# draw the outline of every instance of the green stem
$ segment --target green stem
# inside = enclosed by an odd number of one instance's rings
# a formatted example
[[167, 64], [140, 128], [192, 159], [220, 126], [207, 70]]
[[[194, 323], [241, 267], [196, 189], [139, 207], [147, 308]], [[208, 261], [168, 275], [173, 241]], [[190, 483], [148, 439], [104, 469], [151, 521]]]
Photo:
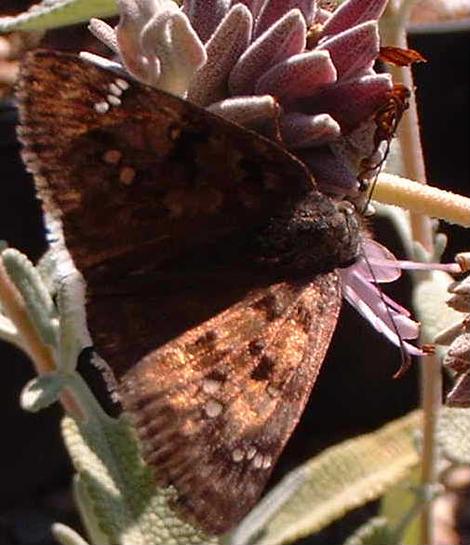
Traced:
[[[33, 362], [36, 372], [39, 375], [55, 372], [56, 366], [52, 349], [42, 341], [36, 329], [31, 321], [24, 301], [19, 292], [10, 279], [4, 267], [2, 259], [0, 255], [0, 299], [6, 315], [11, 321], [17, 330], [21, 340], [21, 348], [26, 352]], [[61, 395], [60, 400], [66, 412], [79, 420], [83, 415], [83, 410], [69, 389], [65, 389]]]

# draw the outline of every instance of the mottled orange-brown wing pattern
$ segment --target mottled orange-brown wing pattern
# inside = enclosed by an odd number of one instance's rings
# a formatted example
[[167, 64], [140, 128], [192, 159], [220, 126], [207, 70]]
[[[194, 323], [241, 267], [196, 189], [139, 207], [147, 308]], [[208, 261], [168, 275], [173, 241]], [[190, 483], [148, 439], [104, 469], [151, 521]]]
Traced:
[[[336, 267], [336, 237], [330, 237], [328, 245], [307, 245], [310, 225], [314, 225], [316, 234], [336, 231], [353, 257], [358, 225], [340, 230], [346, 219], [329, 198], [318, 193], [307, 170], [298, 160], [277, 145], [182, 100], [65, 54], [40, 51], [28, 54], [21, 70], [18, 92], [24, 160], [31, 171], [46, 211], [61, 220], [68, 250], [87, 283], [87, 319], [95, 347], [109, 365], [111, 379], [123, 405], [132, 417], [142, 444], [143, 454], [160, 484], [173, 484], [177, 491], [176, 505], [187, 517], [210, 533], [221, 533], [233, 527], [253, 507], [302, 412], [323, 361], [336, 323], [341, 299]], [[306, 267], [304, 248], [318, 248], [315, 271]], [[289, 266], [277, 270], [278, 250]], [[309, 207], [296, 205], [313, 196]]]
[[179, 493], [178, 505], [188, 517], [211, 533], [221, 533], [233, 527], [253, 506], [263, 490], [272, 468], [299, 419], [323, 361], [336, 323], [340, 305], [340, 292], [337, 274], [330, 273], [305, 284], [280, 283], [251, 291], [240, 302], [150, 353], [124, 375], [119, 388], [125, 407], [132, 416], [143, 446], [144, 457], [153, 469], [158, 482], [175, 486]]

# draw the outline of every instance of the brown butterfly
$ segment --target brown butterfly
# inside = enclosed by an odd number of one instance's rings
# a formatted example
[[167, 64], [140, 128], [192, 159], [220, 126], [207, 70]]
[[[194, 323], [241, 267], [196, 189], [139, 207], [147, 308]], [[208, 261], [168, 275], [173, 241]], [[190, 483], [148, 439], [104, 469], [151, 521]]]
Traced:
[[278, 145], [187, 102], [65, 54], [38, 51], [25, 56], [17, 92], [21, 123], [18, 134], [24, 146], [23, 157], [34, 178], [46, 212], [61, 219], [67, 248], [87, 283], [87, 317], [96, 350], [110, 364], [122, 406], [132, 417], [141, 441], [143, 455], [161, 485], [174, 485], [178, 492], [178, 506], [186, 517], [210, 533], [220, 534], [231, 528], [255, 505], [276, 461], [298, 421], [325, 356], [338, 316], [341, 298], [337, 269], [356, 260], [360, 235], [357, 215], [347, 204], [337, 204], [318, 191], [306, 167]]

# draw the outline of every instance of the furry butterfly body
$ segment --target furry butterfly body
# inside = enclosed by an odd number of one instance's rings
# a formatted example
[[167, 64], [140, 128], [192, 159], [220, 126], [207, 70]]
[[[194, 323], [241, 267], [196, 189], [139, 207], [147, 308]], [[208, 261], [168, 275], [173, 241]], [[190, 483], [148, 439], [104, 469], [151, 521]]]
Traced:
[[109, 72], [66, 54], [38, 50], [26, 57], [22, 67], [18, 90], [24, 162], [32, 173], [46, 212], [61, 220], [66, 246], [87, 284], [87, 319], [95, 347], [111, 368], [122, 405], [134, 421], [146, 462], [153, 468], [157, 483], [176, 486], [178, 507], [186, 517], [210, 533], [222, 533], [233, 527], [254, 505], [301, 414], [326, 353], [340, 310], [341, 292], [336, 268], [350, 264], [358, 255], [359, 221], [349, 206], [338, 205], [318, 191], [306, 167], [280, 146], [180, 99]]

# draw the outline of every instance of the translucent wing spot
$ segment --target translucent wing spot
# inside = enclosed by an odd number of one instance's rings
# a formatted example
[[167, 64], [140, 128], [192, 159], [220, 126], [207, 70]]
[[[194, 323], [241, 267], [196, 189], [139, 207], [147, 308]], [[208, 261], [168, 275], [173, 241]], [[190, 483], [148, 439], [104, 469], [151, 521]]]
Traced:
[[234, 449], [232, 453], [232, 459], [235, 463], [239, 463], [240, 462], [244, 459], [245, 455], [244, 451], [242, 449], [236, 448], [238, 449]]
[[268, 455], [264, 455], [260, 453], [257, 453], [253, 459], [252, 464], [252, 466], [256, 469], [268, 469], [270, 468], [272, 464], [272, 460], [270, 456]]
[[107, 96], [107, 100], [110, 105], [115, 106], [120, 106], [122, 103], [121, 99], [114, 95], [110, 94], [108, 95]]
[[94, 106], [95, 111], [100, 114], [104, 114], [108, 112], [110, 107], [110, 105], [106, 102], [98, 102], [100, 103], [95, 103]]
[[178, 140], [181, 135], [182, 131], [182, 130], [181, 126], [174, 124], [168, 128], [168, 135], [171, 141], [175, 141]]
[[128, 89], [129, 89], [130, 85], [128, 82], [122, 79], [119, 78], [115, 80], [115, 84], [121, 89], [124, 91]]
[[134, 180], [136, 175], [136, 171], [131, 167], [123, 167], [120, 172], [119, 175], [119, 180], [121, 184], [126, 185], [131, 185]]
[[108, 150], [103, 154], [102, 158], [105, 163], [112, 165], [117, 165], [120, 161], [122, 157], [122, 153], [120, 151], [116, 150]]
[[267, 456], [264, 456], [264, 459], [262, 464], [262, 468], [265, 469], [269, 469], [272, 465], [272, 460], [270, 456], [269, 455], [265, 455]]
[[222, 385], [221, 381], [209, 379], [204, 379], [202, 387], [204, 393], [211, 395], [216, 393], [220, 388]]
[[264, 456], [260, 453], [257, 453], [254, 457], [252, 463], [252, 464], [255, 469], [259, 469], [262, 468], [264, 460]]
[[257, 452], [257, 449], [253, 446], [249, 446], [246, 451], [246, 459], [248, 460], [252, 460], [255, 456]]
[[268, 385], [266, 389], [266, 390], [268, 394], [271, 398], [275, 398], [279, 396], [280, 394], [280, 390], [275, 387], [271, 385]]
[[117, 97], [119, 97], [122, 95], [123, 91], [116, 83], [111, 83], [108, 88], [111, 94]]
[[204, 409], [204, 411], [206, 415], [210, 418], [215, 418], [220, 415], [223, 409], [223, 405], [217, 401], [215, 400], [210, 400], [205, 404]]

